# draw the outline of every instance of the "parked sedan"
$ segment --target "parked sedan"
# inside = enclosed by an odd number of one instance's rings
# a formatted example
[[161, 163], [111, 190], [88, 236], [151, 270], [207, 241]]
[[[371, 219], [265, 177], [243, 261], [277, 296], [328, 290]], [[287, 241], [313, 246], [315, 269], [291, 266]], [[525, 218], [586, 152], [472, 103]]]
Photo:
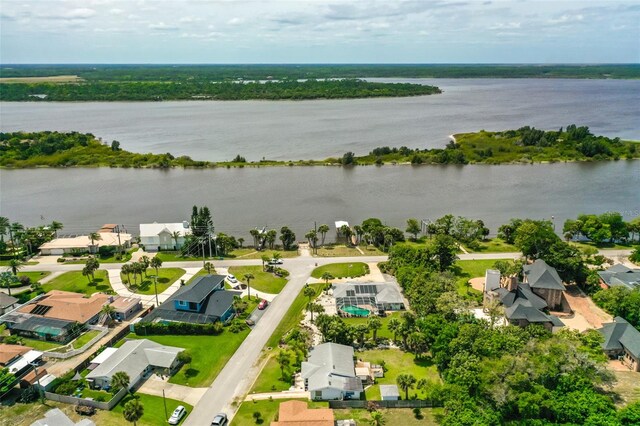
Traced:
[[211, 426], [224, 426], [227, 424], [228, 420], [227, 415], [223, 413], [218, 413], [214, 418], [211, 424]]
[[169, 424], [173, 425], [177, 425], [180, 421], [186, 414], [187, 412], [184, 406], [178, 406], [173, 412], [171, 416], [168, 421]]
[[228, 275], [227, 276], [227, 281], [232, 284], [237, 284], [238, 282], [237, 278], [234, 275], [230, 274]]
[[264, 310], [268, 305], [268, 301], [264, 299], [263, 299], [259, 302], [258, 307], [259, 310]]
[[281, 259], [274, 259], [276, 258], [269, 260], [268, 264], [271, 265], [278, 265], [283, 264], [283, 260]]

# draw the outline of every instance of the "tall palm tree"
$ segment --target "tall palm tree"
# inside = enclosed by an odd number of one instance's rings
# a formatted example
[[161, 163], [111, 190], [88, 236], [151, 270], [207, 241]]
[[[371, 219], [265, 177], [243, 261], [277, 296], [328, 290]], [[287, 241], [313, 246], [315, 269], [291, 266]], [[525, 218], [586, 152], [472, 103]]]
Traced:
[[171, 235], [174, 240], [175, 244], [175, 248], [177, 251], [178, 247], [178, 240], [181, 236], [180, 232], [178, 231], [174, 231]]
[[59, 237], [58, 236], [58, 231], [63, 229], [63, 224], [59, 222], [53, 220], [49, 227], [53, 232], [54, 230], [55, 238]]
[[368, 319], [367, 325], [369, 329], [373, 332], [373, 338], [374, 344], [377, 340], [377, 331], [382, 327], [382, 323], [378, 317], [373, 316]]
[[324, 246], [326, 235], [329, 230], [329, 226], [325, 224], [323, 224], [318, 227], [317, 232], [320, 234], [321, 238], [321, 246]]
[[393, 333], [393, 341], [396, 342], [397, 340], [397, 335], [400, 331], [402, 325], [400, 320], [398, 318], [394, 317], [388, 321], [387, 325], [387, 329], [391, 332]]
[[114, 317], [115, 313], [115, 309], [112, 305], [108, 304], [106, 304], [101, 308], [100, 313], [103, 315], [107, 317], [109, 323], [111, 323]]
[[263, 271], [265, 271], [266, 270], [265, 265], [272, 259], [267, 255], [265, 254], [261, 256], [262, 266]]
[[311, 303], [313, 298], [315, 297], [316, 293], [314, 288], [310, 286], [306, 285], [304, 288], [303, 293], [303, 295], [307, 297], [309, 299], [309, 303]]
[[6, 287], [8, 291], [8, 295], [11, 296], [11, 288], [14, 286], [18, 286], [20, 282], [17, 276], [14, 275], [9, 272], [3, 272], [1, 273], [0, 274], [0, 286], [2, 287]]
[[24, 266], [24, 262], [22, 260], [13, 258], [15, 259], [10, 260], [8, 265], [10, 268], [14, 276], [17, 276], [18, 271]]
[[123, 415], [126, 420], [133, 423], [136, 426], [136, 422], [144, 415], [144, 408], [141, 402], [136, 398], [134, 398], [126, 403], [123, 408]]
[[407, 400], [409, 399], [408, 394], [409, 390], [413, 388], [416, 382], [416, 378], [410, 374], [401, 374], [397, 376], [396, 381], [398, 385], [405, 393], [405, 399]]
[[156, 272], [156, 277], [159, 273], [159, 269], [162, 265], [163, 262], [162, 259], [157, 256], [154, 256], [150, 261], [150, 266], [154, 268]]
[[313, 314], [316, 313], [321, 313], [325, 312], [325, 310], [323, 306], [319, 304], [315, 303], [309, 302], [306, 307], [306, 309], [311, 315], [310, 319], [312, 323], [313, 321]]
[[283, 381], [285, 379], [284, 374], [285, 369], [290, 365], [291, 359], [290, 355], [288, 352], [281, 350], [278, 354], [276, 358], [281, 370], [281, 377]]
[[146, 256], [142, 256], [139, 260], [139, 262], [142, 266], [143, 270], [145, 276], [149, 276], [147, 274], [147, 270], [149, 267], [151, 263], [151, 261], [149, 257], [145, 255]]
[[10, 223], [8, 218], [4, 217], [0, 217], [0, 239], [3, 243], [4, 241], [4, 236], [6, 235], [9, 228]]
[[334, 277], [331, 273], [327, 272], [325, 272], [321, 275], [321, 279], [325, 281], [325, 285], [328, 285], [328, 282], [333, 279], [334, 279]]
[[121, 269], [121, 273], [126, 275], [128, 283], [130, 283], [130, 275], [132, 271], [131, 265], [129, 264], [124, 264]]
[[92, 246], [94, 251], [93, 251], [95, 254], [95, 241], [98, 241], [102, 239], [100, 233], [94, 232], [92, 234], [91, 232], [88, 236], [91, 242], [91, 246]]
[[249, 301], [250, 299], [250, 283], [251, 279], [254, 279], [254, 275], [250, 273], [246, 273], [248, 274], [244, 274], [244, 278], [247, 282], [248, 296]]
[[250, 231], [250, 235], [251, 235], [254, 241], [254, 248], [257, 250], [259, 250], [258, 244], [259, 246], [259, 241], [260, 231], [256, 229], [251, 229]]

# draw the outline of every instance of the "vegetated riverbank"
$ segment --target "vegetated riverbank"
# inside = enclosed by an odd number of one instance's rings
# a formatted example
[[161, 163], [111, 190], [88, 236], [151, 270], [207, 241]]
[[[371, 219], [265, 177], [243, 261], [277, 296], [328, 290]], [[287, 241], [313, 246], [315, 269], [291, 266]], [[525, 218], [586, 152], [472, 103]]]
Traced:
[[178, 167], [191, 168], [280, 166], [341, 166], [399, 164], [423, 165], [434, 164], [525, 164], [548, 162], [599, 161], [640, 158], [639, 143], [592, 135], [587, 127], [571, 125], [557, 131], [544, 131], [526, 126], [519, 129], [499, 132], [485, 132], [456, 134], [444, 149], [421, 149], [381, 147], [375, 149], [365, 156], [357, 156], [352, 152], [345, 153], [342, 157], [319, 160], [279, 161], [265, 159], [255, 162], [248, 162], [240, 155], [228, 162], [197, 161], [185, 156], [176, 157], [171, 154], [140, 154], [123, 150], [117, 140], [107, 144], [93, 135], [74, 132], [64, 133], [47, 131], [30, 133], [22, 132], [0, 133], [0, 167], [9, 168], [54, 167], [97, 167], [154, 168], [166, 169]]
[[57, 65], [47, 64], [5, 64], [0, 69], [0, 77], [5, 78], [66, 76], [75, 76], [88, 81], [145, 81], [156, 82], [179, 81], [219, 81], [240, 80], [351, 78], [551, 78], [600, 79], [640, 79], [640, 64], [599, 64], [595, 65], [579, 64], [575, 65], [565, 64], [370, 64], [264, 64], [192, 65], [168, 64], [162, 65], [118, 64], [61, 64]]
[[406, 83], [378, 83], [355, 79], [323, 80], [310, 80], [302, 81], [292, 80], [257, 82], [241, 81], [237, 82], [193, 81], [79, 81], [72, 83], [34, 82], [21, 82], [15, 78], [9, 83], [0, 83], [0, 101], [145, 101], [190, 100], [300, 100], [323, 99], [342, 99], [421, 96], [442, 93], [438, 87], [426, 85]]

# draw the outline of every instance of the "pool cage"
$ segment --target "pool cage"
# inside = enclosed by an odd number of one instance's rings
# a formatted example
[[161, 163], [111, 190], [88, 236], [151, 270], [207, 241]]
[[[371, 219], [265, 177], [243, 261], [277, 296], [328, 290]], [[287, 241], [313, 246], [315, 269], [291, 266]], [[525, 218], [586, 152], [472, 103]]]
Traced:
[[376, 303], [376, 299], [375, 296], [347, 296], [345, 297], [336, 297], [336, 306], [339, 312], [348, 316], [367, 316], [372, 313], [379, 314], [384, 312], [384, 305]]

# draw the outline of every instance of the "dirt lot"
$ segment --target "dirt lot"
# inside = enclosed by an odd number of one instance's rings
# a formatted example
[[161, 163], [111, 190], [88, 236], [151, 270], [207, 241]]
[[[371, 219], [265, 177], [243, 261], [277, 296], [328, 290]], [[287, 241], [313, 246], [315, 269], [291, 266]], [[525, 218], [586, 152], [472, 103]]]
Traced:
[[[592, 300], [580, 290], [577, 286], [573, 285], [574, 286], [567, 286], [567, 290], [564, 294], [571, 308], [574, 312], [574, 316], [576, 319], [580, 326], [575, 328], [580, 329], [583, 325], [585, 328], [601, 328], [603, 323], [612, 322], [613, 318], [608, 314], [594, 304]], [[561, 319], [564, 323], [565, 318], [561, 317]], [[570, 315], [567, 319], [571, 319]], [[584, 320], [580, 320], [581, 316]]]
[[617, 403], [621, 406], [637, 401], [640, 401], [640, 373], [631, 371], [626, 367], [622, 370], [618, 371], [610, 365], [614, 369], [614, 373], [617, 379], [617, 383], [614, 385], [613, 390], [620, 395], [622, 400]]

